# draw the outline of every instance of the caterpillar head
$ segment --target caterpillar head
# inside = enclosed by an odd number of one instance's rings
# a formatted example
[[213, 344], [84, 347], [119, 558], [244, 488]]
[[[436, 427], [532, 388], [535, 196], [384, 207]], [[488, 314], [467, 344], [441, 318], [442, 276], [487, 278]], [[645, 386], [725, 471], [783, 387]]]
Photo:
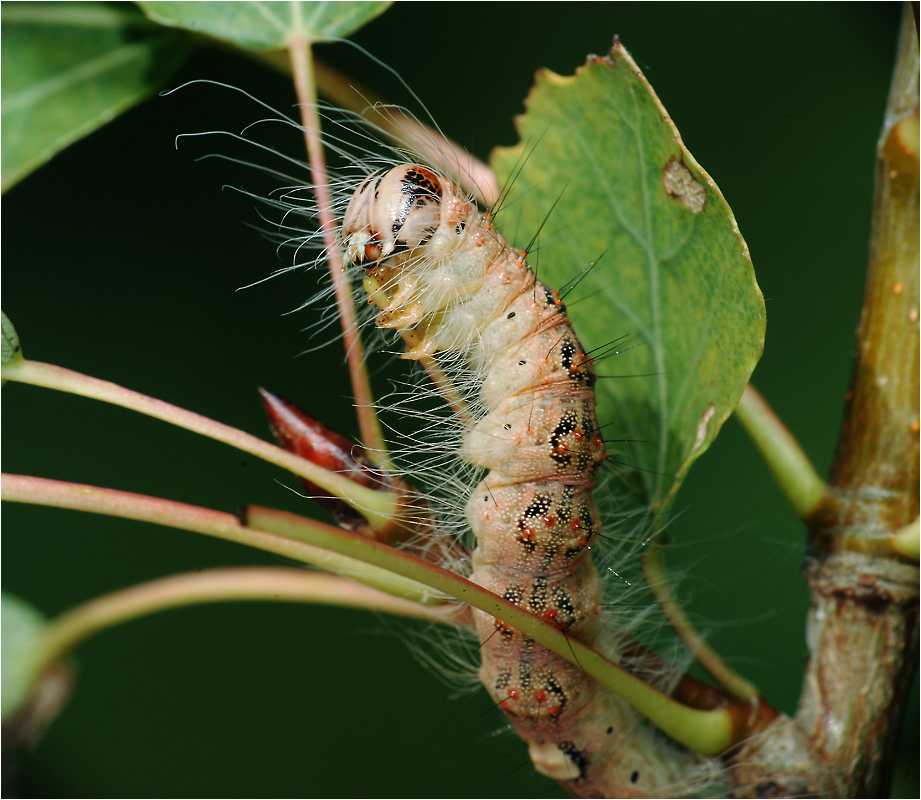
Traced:
[[431, 239], [441, 220], [443, 182], [431, 169], [416, 165], [401, 165], [386, 171], [379, 171], [369, 176], [353, 196], [344, 215], [341, 234], [348, 262], [370, 268], [396, 254], [414, 250]]

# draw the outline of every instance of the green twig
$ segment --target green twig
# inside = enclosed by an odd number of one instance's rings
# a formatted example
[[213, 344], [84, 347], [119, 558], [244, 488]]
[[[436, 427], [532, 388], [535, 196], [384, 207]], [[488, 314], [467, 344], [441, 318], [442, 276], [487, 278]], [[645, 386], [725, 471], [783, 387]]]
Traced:
[[28, 360], [3, 365], [2, 379], [60, 390], [125, 407], [222, 442], [288, 470], [302, 477], [343, 500], [362, 514], [375, 531], [387, 530], [399, 516], [399, 497], [393, 493], [361, 487], [343, 476], [327, 470], [256, 437], [198, 414], [114, 384], [54, 365]]
[[245, 526], [235, 515], [168, 500], [105, 488], [19, 475], [3, 474], [0, 494], [3, 500], [66, 508], [150, 522], [203, 534], [253, 547], [344, 575], [392, 595], [423, 604], [440, 604], [444, 600], [426, 586], [371, 566], [367, 562], [344, 556], [305, 541], [304, 531], [311, 528], [324, 529], [335, 537], [342, 532], [338, 529], [320, 522], [303, 518], [299, 535], [291, 538]]
[[[382, 568], [427, 585], [474, 607], [510, 625], [583, 669], [600, 683], [625, 700], [661, 730], [691, 750], [709, 755], [721, 752], [739, 741], [735, 715], [726, 707], [710, 711], [702, 711], [685, 706], [660, 692], [614, 663], [527, 611], [454, 573], [391, 548], [340, 531], [312, 529], [303, 533], [313, 544], [368, 561]], [[266, 516], [271, 517], [274, 529], [279, 530], [280, 518], [287, 517], [292, 526], [301, 526], [301, 517], [251, 505], [246, 512], [246, 521], [258, 529]]]
[[[755, 704], [735, 702], [709, 712], [690, 708], [663, 694], [588, 647], [566, 636], [563, 632], [520, 607], [451, 572], [383, 545], [340, 531], [313, 528], [304, 532], [304, 537], [319, 547], [327, 547], [412, 579], [479, 609], [508, 624], [575, 664], [626, 701], [668, 735], [693, 751], [710, 755], [717, 754], [736, 744], [752, 732], [750, 725], [756, 722]], [[284, 531], [285, 518], [292, 527], [301, 527], [302, 518], [273, 510], [251, 506], [246, 511], [246, 522], [260, 529], [268, 516], [273, 530]]]
[[[458, 575], [402, 551], [328, 525], [270, 509], [251, 507], [246, 511], [247, 526], [231, 515], [165, 500], [108, 489], [16, 475], [2, 475], [2, 499], [90, 511], [163, 524], [221, 538], [326, 567], [317, 551], [327, 550], [326, 559], [344, 556], [362, 562], [362, 568], [349, 576], [387, 592], [421, 602], [440, 603], [445, 594], [505, 622], [575, 664], [634, 707], [662, 731], [692, 751], [708, 755], [719, 754], [750, 736], [762, 721], [754, 704], [732, 701], [714, 710], [693, 709], [666, 695], [538, 617]], [[288, 525], [295, 529], [288, 538], [259, 529], [264, 520], [278, 532]]]
[[689, 619], [674, 596], [668, 577], [661, 546], [653, 540], [648, 547], [642, 562], [644, 576], [649, 587], [674, 631], [685, 644], [698, 662], [719, 685], [737, 699], [745, 701], [755, 701], [759, 694], [758, 689], [750, 682], [734, 672], [706, 642]]
[[37, 678], [48, 667], [62, 658], [85, 639], [105, 629], [161, 611], [198, 604], [227, 601], [262, 601], [314, 603], [363, 609], [455, 625], [455, 607], [431, 607], [401, 599], [337, 576], [291, 568], [265, 567], [246, 567], [213, 570], [170, 576], [102, 596], [66, 612], [49, 623], [37, 645], [36, 659], [31, 665], [33, 678]]
[[917, 516], [914, 521], [893, 533], [891, 536], [891, 546], [899, 554], [917, 561], [921, 555], [921, 527]]
[[776, 479], [781, 490], [794, 510], [802, 519], [816, 509], [826, 490], [825, 482], [820, 478], [805, 453], [789, 430], [752, 385], [747, 384], [735, 412], [736, 417], [756, 445]]

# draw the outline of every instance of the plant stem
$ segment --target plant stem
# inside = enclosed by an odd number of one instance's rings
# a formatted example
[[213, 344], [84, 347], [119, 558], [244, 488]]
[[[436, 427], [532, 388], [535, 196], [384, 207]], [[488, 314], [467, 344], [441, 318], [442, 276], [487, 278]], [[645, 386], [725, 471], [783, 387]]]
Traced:
[[789, 430], [752, 385], [748, 384], [745, 388], [734, 414], [761, 453], [788, 501], [798, 515], [804, 518], [816, 509], [825, 491], [826, 487], [801, 447]]
[[654, 539], [648, 546], [642, 563], [645, 580], [673, 630], [685, 644], [696, 660], [719, 685], [737, 699], [747, 701], [754, 701], [759, 695], [758, 689], [750, 682], [735, 673], [707, 643], [690, 621], [673, 594], [665, 566], [661, 546]]
[[[235, 515], [168, 500], [105, 488], [20, 475], [2, 474], [2, 500], [36, 504], [104, 514], [154, 523], [215, 537], [249, 546], [342, 574], [387, 593], [423, 604], [439, 604], [444, 601], [425, 586], [411, 580], [402, 579], [392, 573], [306, 542], [303, 535], [290, 538], [245, 526]], [[300, 518], [302, 530], [314, 528], [326, 530], [333, 537], [346, 534], [338, 529], [317, 521]]]
[[919, 48], [917, 22], [909, 4], [904, 5], [895, 70], [879, 145], [867, 282], [849, 398], [825, 501], [810, 520], [810, 556], [805, 572], [813, 595], [807, 638], [814, 646], [796, 721], [809, 734], [818, 757], [839, 775], [844, 795], [879, 796], [887, 791], [908, 690], [917, 667], [919, 578], [918, 565], [890, 551], [878, 554], [873, 546], [876, 539], [890, 537], [919, 516], [919, 452], [918, 429], [919, 365], [918, 305], [919, 301]]
[[[303, 533], [313, 544], [347, 554], [422, 583], [483, 611], [512, 626], [573, 663], [625, 700], [664, 732], [692, 751], [711, 755], [719, 753], [741, 741], [772, 719], [776, 713], [765, 704], [731, 701], [721, 708], [707, 711], [690, 708], [663, 694], [588, 647], [566, 636], [564, 632], [516, 605], [449, 571], [378, 543], [333, 529], [314, 528]], [[282, 512], [251, 506], [245, 512], [246, 521], [259, 529], [268, 515], [273, 530], [281, 530], [286, 518], [293, 527], [302, 525], [302, 518]]]
[[806, 633], [811, 652], [796, 719], [745, 744], [738, 754], [737, 785], [744, 787], [744, 796], [799, 796], [872, 797], [886, 796], [908, 689], [917, 668], [919, 580], [918, 564], [892, 547], [919, 514], [919, 347], [918, 314], [919, 290], [919, 46], [916, 19], [908, 3], [904, 4], [897, 56], [878, 153], [869, 264], [851, 386], [838, 446], [824, 497], [809, 517], [810, 533], [805, 573], [812, 595]]
[[916, 517], [913, 522], [894, 532], [891, 537], [891, 546], [897, 553], [917, 562], [921, 556], [921, 520]]
[[[575, 664], [634, 707], [662, 731], [692, 751], [710, 755], [720, 753], [744, 740], [769, 722], [773, 714], [756, 704], [733, 701], [711, 711], [691, 708], [666, 695], [538, 617], [458, 575], [402, 551], [331, 526], [275, 510], [250, 507], [245, 511], [246, 526], [232, 515], [176, 502], [102, 488], [5, 473], [2, 477], [2, 499], [82, 510], [163, 524], [229, 540], [330, 569], [337, 568], [365, 584], [417, 602], [439, 604], [445, 594], [497, 617]], [[263, 519], [276, 531], [291, 527], [290, 537], [271, 534], [259, 529]], [[352, 560], [362, 563], [354, 570], [349, 567]]]
[[256, 437], [193, 412], [108, 382], [57, 366], [29, 360], [23, 360], [17, 363], [3, 366], [2, 375], [4, 380], [10, 380], [67, 392], [125, 407], [227, 444], [288, 470], [308, 480], [346, 502], [362, 514], [376, 531], [389, 529], [399, 514], [399, 498], [396, 494], [361, 487], [343, 476], [329, 471]]
[[499, 200], [500, 192], [497, 179], [489, 166], [472, 155], [438, 130], [417, 120], [412, 114], [383, 100], [322, 62], [315, 61], [315, 74], [318, 90], [342, 108], [351, 110], [365, 117], [374, 115], [375, 130], [401, 147], [411, 146], [412, 151], [434, 165], [451, 165], [450, 174], [484, 206], [491, 207]]
[[290, 568], [247, 567], [212, 570], [176, 575], [142, 584], [102, 596], [65, 613], [50, 622], [37, 645], [38, 655], [32, 669], [35, 678], [88, 637], [113, 626], [161, 611], [197, 604], [227, 601], [262, 601], [315, 603], [363, 609], [452, 624], [454, 607], [429, 607], [388, 595], [337, 576]]
[[369, 376], [365, 364], [365, 356], [347, 272], [343, 263], [333, 213], [333, 206], [323, 145], [320, 136], [321, 124], [318, 112], [310, 43], [300, 35], [289, 42], [291, 65], [298, 99], [312, 182], [318, 210], [318, 222], [324, 244], [324, 249], [333, 285], [342, 328], [350, 378], [355, 397], [355, 405], [362, 443], [370, 455], [382, 468], [393, 469], [380, 423], [375, 407]]

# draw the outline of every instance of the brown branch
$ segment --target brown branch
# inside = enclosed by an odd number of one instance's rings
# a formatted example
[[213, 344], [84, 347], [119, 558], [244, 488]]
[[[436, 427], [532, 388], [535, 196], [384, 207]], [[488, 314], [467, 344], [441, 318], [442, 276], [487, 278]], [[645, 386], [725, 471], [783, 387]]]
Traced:
[[918, 516], [919, 466], [918, 423], [919, 369], [918, 307], [919, 285], [918, 34], [910, 7], [905, 4], [897, 60], [879, 147], [868, 275], [854, 367], [838, 449], [830, 473], [828, 488], [817, 509], [807, 518], [810, 534], [805, 574], [813, 597], [806, 632], [811, 654], [796, 720], [781, 720], [739, 754], [735, 774], [736, 796], [792, 796], [885, 797], [905, 700], [917, 664], [919, 564], [894, 550], [891, 536]]

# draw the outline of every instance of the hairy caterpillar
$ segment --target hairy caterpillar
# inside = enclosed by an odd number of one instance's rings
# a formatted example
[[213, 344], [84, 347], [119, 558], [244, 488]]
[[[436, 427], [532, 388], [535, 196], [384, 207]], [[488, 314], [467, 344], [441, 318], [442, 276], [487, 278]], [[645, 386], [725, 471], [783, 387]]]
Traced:
[[[424, 212], [435, 196], [458, 207], [453, 234], [464, 237], [468, 255], [482, 247], [479, 256], [496, 285], [479, 286], [477, 259], [463, 256], [446, 271], [457, 274], [436, 275], [428, 294], [401, 276], [396, 294], [390, 297], [386, 270], [377, 270], [371, 292], [383, 292], [388, 325], [413, 329], [419, 339], [411, 355], [420, 360], [445, 352], [467, 353], [453, 365], [458, 373], [468, 370], [467, 387], [478, 387], [462, 397], [457, 414], [465, 421], [464, 405], [475, 406], [470, 416], [474, 429], [464, 445], [468, 463], [494, 472], [484, 487], [483, 503], [512, 516], [519, 542], [536, 563], [525, 570], [496, 558], [489, 572], [488, 524], [480, 525], [480, 562], [474, 565], [475, 576], [507, 597], [539, 612], [566, 632], [594, 644], [600, 596], [594, 571], [584, 552], [598, 532], [587, 491], [602, 456], [590, 390], [594, 375], [585, 367], [582, 349], [553, 295], [535, 281], [521, 257], [490, 233], [492, 225], [445, 179], [421, 166], [399, 176], [395, 193], [412, 204], [402, 209], [399, 232], [419, 226], [418, 242], [395, 242], [408, 252], [430, 253]], [[521, 726], [541, 771], [562, 781], [580, 783], [579, 790], [593, 795], [601, 787], [618, 793], [660, 791], [663, 781], [643, 762], [643, 738], [610, 697], [604, 700], [579, 671], [494, 622], [492, 634], [480, 637], [491, 660], [484, 661], [483, 676]], [[530, 446], [552, 445], [550, 458], [558, 469], [576, 464], [571, 475], [542, 474], [548, 459], [540, 454], [530, 468], [515, 471], [517, 451], [529, 445], [521, 434], [531, 432], [531, 418], [537, 416], [544, 429]], [[381, 244], [366, 240], [355, 250], [378, 262], [388, 262]], [[468, 347], [470, 342], [488, 336], [492, 323], [503, 320], [511, 333], [497, 333], [491, 346]], [[518, 429], [519, 441], [503, 453], [495, 447], [495, 435], [503, 437], [502, 431]], [[553, 373], [557, 371], [588, 389], [561, 392]], [[449, 314], [451, 291], [471, 297], [461, 313]], [[524, 404], [495, 418], [500, 406], [515, 395], [523, 395]], [[514, 368], [542, 363], [549, 364], [549, 375]], [[541, 524], [570, 530], [547, 531], [549, 542], [533, 530]], [[503, 483], [521, 496], [497, 499]], [[498, 535], [491, 550], [498, 551], [506, 545]], [[503, 371], [500, 357], [516, 359]], [[506, 260], [508, 272], [492, 269]], [[409, 182], [422, 192], [404, 191]], [[504, 653], [494, 646], [509, 641]], [[508, 311], [521, 300], [519, 311]], [[529, 414], [526, 426], [521, 412]]]
[[[601, 534], [600, 514], [590, 492], [606, 454], [594, 408], [595, 373], [556, 293], [535, 279], [523, 252], [512, 248], [451, 178], [449, 168], [416, 163], [376, 169], [356, 160], [333, 184], [341, 219], [341, 245], [353, 272], [364, 274], [364, 287], [379, 308], [377, 327], [397, 329], [412, 345], [405, 359], [438, 363], [447, 377], [438, 387], [452, 406], [456, 421], [431, 418], [427, 430], [443, 441], [442, 452], [455, 449], [458, 429], [464, 434], [459, 453], [469, 467], [457, 473], [443, 458], [428, 462], [421, 474], [430, 482], [450, 485], [449, 499], [434, 497], [442, 513], [443, 529], [469, 527], [477, 537], [478, 550], [472, 562], [459, 560], [456, 547], [431, 548], [454, 559], [448, 565], [511, 602], [526, 607], [570, 636], [619, 658], [601, 621], [602, 585], [589, 553]], [[489, 616], [476, 613], [482, 659], [480, 678], [523, 736], [537, 769], [579, 795], [611, 794], [623, 796], [673, 793], [673, 786], [686, 782], [687, 757], [650, 757], [657, 749], [635, 712], [569, 662]], [[294, 186], [268, 200], [286, 213], [280, 231], [299, 251], [317, 235], [299, 230], [304, 189]], [[342, 130], [326, 134], [326, 144], [346, 155]], [[398, 402], [399, 410], [412, 413], [411, 397]], [[355, 189], [354, 171], [371, 172]]]
[[[511, 248], [493, 224], [451, 181], [422, 165], [401, 165], [370, 175], [353, 195], [342, 221], [341, 238], [349, 261], [366, 269], [365, 289], [380, 309], [377, 325], [413, 337], [404, 358], [419, 360], [435, 356], [471, 370], [477, 376], [456, 411], [466, 419], [461, 458], [488, 474], [469, 493], [464, 515], [476, 538], [471, 579], [537, 614], [587, 644], [598, 640], [601, 593], [598, 574], [589, 555], [591, 542], [600, 534], [601, 520], [590, 491], [606, 455], [595, 413], [595, 374], [557, 293], [535, 279], [524, 252]], [[660, 794], [678, 778], [643, 758], [642, 737], [625, 705], [596, 686], [580, 669], [489, 615], [474, 612], [481, 645], [480, 679], [528, 744], [536, 769], [583, 796]]]

